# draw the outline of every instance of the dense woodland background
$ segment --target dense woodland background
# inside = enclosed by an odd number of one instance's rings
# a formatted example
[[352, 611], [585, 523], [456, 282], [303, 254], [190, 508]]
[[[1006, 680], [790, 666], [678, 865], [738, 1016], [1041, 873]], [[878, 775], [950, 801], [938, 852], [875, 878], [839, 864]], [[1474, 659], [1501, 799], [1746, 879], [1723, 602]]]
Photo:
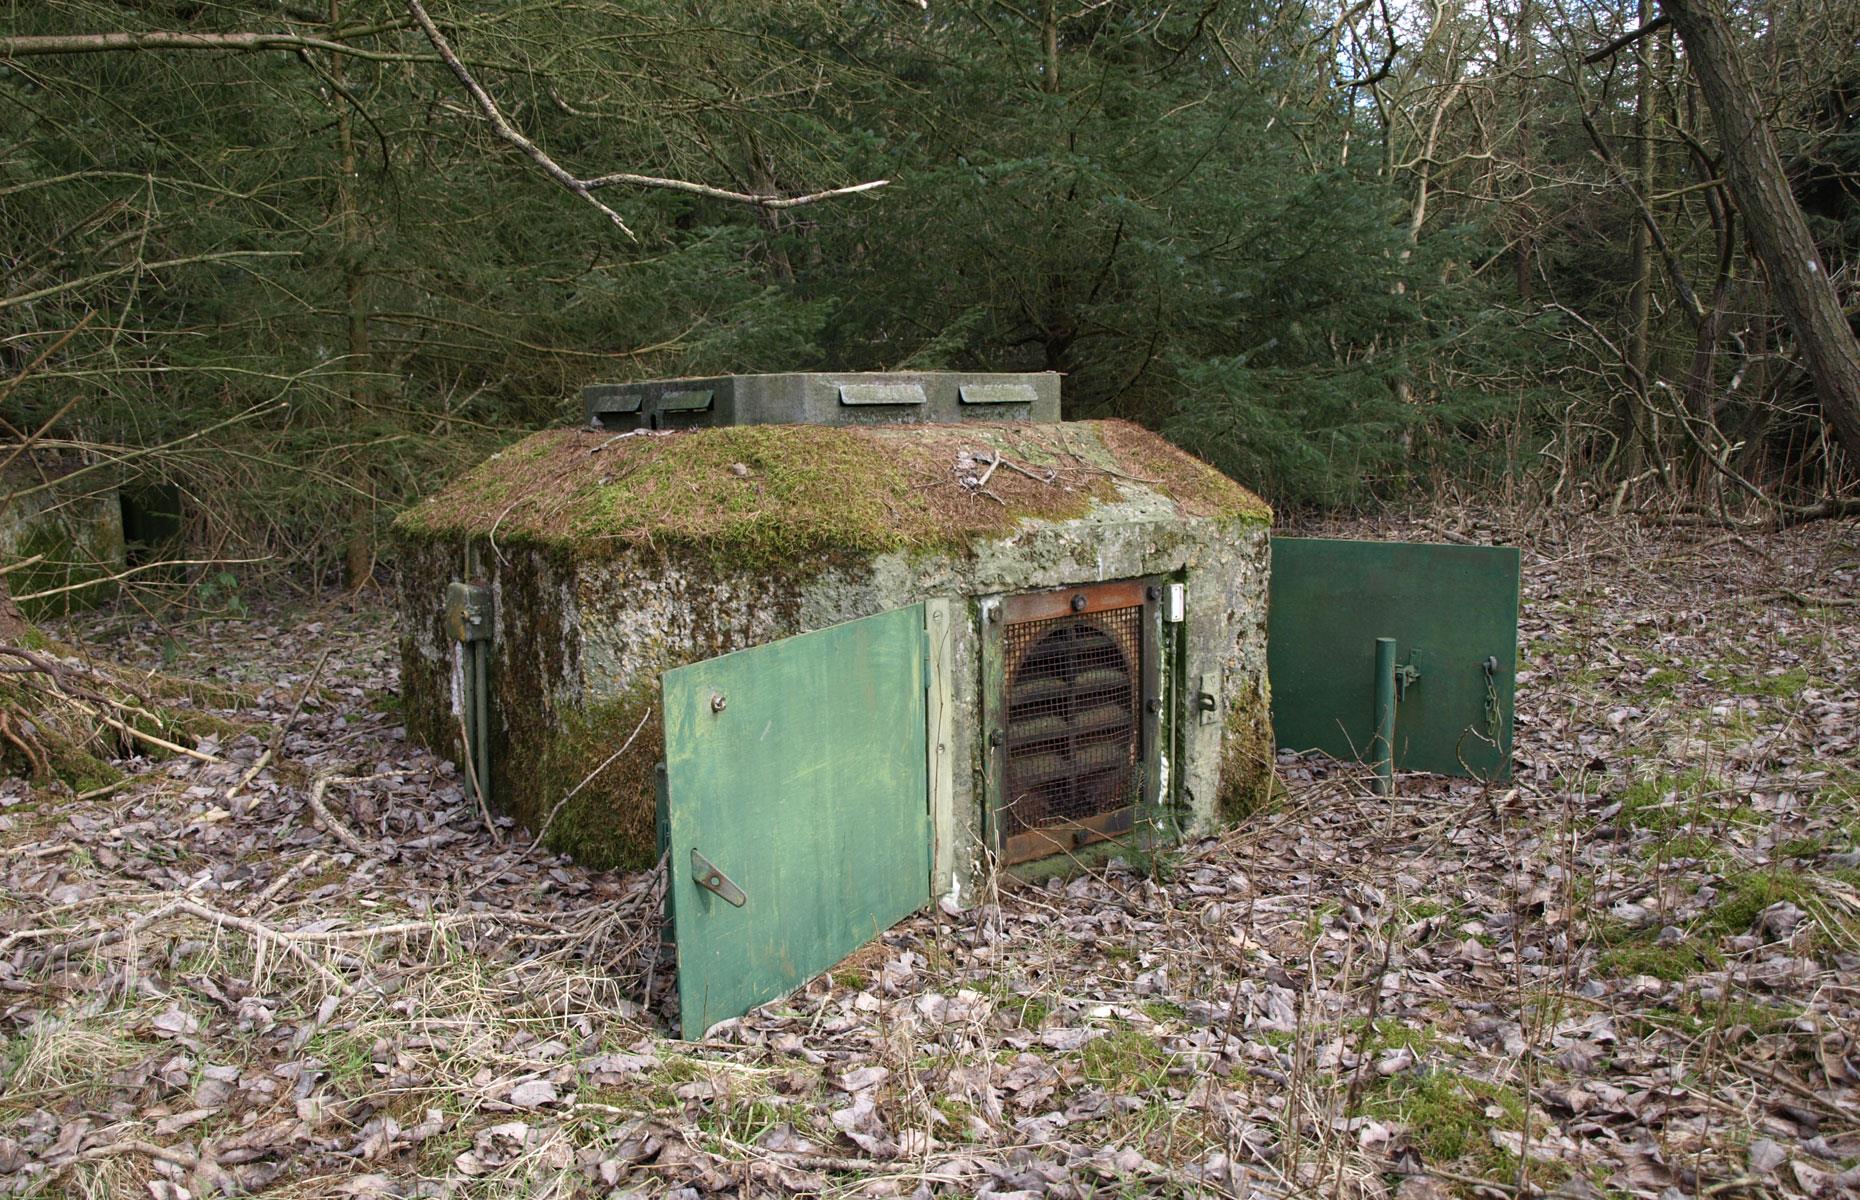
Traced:
[[[1735, 1198], [1860, 1196], [1860, 130], [1859, 0], [0, 0], [0, 1195], [79, 1197], [789, 1195]], [[1515, 768], [1505, 782], [1407, 774], [1384, 796], [1361, 765], [1279, 756], [1283, 798], [1218, 835], [1031, 887], [1004, 878], [968, 913], [935, 904], [799, 992], [705, 1042], [673, 1042], [663, 870], [592, 872], [537, 844], [558, 812], [609, 765], [647, 777], [657, 738], [647, 716], [530, 831], [496, 819], [451, 764], [408, 739], [391, 610], [362, 586], [396, 569], [385, 526], [412, 499], [531, 428], [577, 422], [584, 382], [705, 372], [906, 367], [1064, 371], [1068, 415], [1140, 420], [1262, 491], [1297, 528], [1351, 538], [1507, 541], [1522, 557]], [[134, 508], [125, 603], [59, 616], [70, 592], [10, 539], [9, 515], [85, 484]]]
[[[132, 485], [181, 488], [191, 555], [265, 560], [316, 582], [360, 581], [378, 564], [377, 532], [406, 501], [525, 429], [575, 420], [586, 381], [729, 371], [926, 368], [1064, 371], [1069, 417], [1122, 416], [1157, 428], [1284, 506], [1351, 506], [1429, 489], [1492, 490], [1613, 510], [1651, 507], [1715, 519], [1787, 518], [1854, 490], [1855, 448], [1842, 451], [1750, 234], [1694, 60], [1654, 1], [1501, 0], [1125, 3], [1121, 0], [431, 3], [423, 11], [533, 154], [502, 138], [407, 4], [392, 0], [11, 0], [0, 15], [0, 434], [105, 463]], [[1718, 0], [1800, 206], [1850, 320], [1860, 291], [1860, 4], [1847, 0]], [[538, 165], [547, 158], [571, 181], [624, 171], [767, 198], [888, 180], [885, 187], [786, 208], [625, 181], [578, 193]]]

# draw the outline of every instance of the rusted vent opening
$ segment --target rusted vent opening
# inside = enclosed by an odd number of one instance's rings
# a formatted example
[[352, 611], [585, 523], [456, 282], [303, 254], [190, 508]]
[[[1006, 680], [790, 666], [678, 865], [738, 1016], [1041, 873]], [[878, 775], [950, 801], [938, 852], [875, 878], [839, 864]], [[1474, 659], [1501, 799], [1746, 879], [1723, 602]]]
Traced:
[[1142, 679], [1144, 614], [1141, 589], [1132, 585], [1111, 585], [1060, 596], [1017, 598], [1016, 608], [1050, 611], [1058, 600], [1063, 614], [1007, 621], [1002, 632], [1002, 658], [1005, 668], [1003, 795], [997, 811], [1004, 860], [1010, 863], [1047, 856], [1129, 830], [1143, 787], [1143, 744]]

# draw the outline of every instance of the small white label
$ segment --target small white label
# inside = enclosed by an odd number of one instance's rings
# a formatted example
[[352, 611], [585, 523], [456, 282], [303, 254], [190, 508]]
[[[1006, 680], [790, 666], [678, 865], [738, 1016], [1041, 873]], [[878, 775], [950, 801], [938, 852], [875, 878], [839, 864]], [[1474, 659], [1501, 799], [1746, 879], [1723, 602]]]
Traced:
[[1180, 583], [1172, 583], [1167, 586], [1167, 621], [1171, 623], [1179, 623], [1183, 621], [1185, 616], [1185, 585]]

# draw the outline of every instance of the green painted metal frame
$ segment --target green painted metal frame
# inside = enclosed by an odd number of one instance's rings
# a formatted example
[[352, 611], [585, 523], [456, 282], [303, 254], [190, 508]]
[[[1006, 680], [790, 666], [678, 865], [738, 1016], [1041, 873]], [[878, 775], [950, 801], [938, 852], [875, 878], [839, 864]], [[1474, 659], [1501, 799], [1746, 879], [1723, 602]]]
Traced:
[[[932, 656], [923, 603], [667, 671], [662, 677], [668, 901], [674, 925], [682, 1022], [687, 1038], [800, 986], [929, 901], [931, 865], [930, 783], [935, 756], [927, 741]], [[724, 888], [707, 888], [692, 863], [694, 850], [742, 893], [740, 908]]]
[[[1520, 557], [1516, 548], [1274, 537], [1272, 544], [1268, 653], [1275, 735], [1280, 747], [1375, 763], [1385, 781], [1395, 769], [1503, 780], [1510, 774], [1517, 649]], [[1378, 659], [1378, 640], [1392, 640]]]

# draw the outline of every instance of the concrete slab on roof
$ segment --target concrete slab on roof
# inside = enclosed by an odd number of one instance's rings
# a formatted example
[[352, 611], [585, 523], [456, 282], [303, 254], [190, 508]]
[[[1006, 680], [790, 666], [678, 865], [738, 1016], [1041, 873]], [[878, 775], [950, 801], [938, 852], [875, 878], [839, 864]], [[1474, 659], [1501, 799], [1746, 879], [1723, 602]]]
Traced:
[[923, 372], [858, 373], [797, 372], [722, 376], [590, 385], [582, 392], [588, 427], [610, 432], [769, 424], [869, 425], [906, 423], [1057, 422], [1060, 417], [1060, 375], [1051, 372], [1021, 373]]

